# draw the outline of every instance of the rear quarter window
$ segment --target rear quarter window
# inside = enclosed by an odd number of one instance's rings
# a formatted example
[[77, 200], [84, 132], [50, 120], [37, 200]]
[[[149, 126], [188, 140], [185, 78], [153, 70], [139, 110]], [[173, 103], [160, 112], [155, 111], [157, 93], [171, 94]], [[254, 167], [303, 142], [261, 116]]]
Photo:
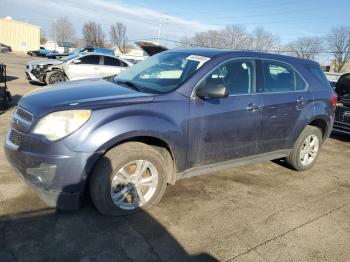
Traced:
[[331, 88], [330, 82], [328, 80], [325, 75], [320, 66], [316, 65], [305, 65], [306, 68], [316, 80], [320, 83], [323, 88]]

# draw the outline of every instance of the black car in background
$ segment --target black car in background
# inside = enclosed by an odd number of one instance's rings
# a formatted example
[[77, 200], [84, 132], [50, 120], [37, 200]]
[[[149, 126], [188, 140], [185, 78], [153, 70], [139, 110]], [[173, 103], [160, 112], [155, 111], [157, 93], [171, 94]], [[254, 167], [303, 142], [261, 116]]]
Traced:
[[341, 76], [335, 85], [335, 90], [337, 94], [338, 98], [338, 101], [336, 110], [335, 114], [334, 131], [347, 134], [350, 135], [350, 73], [348, 73]]
[[0, 43], [0, 53], [5, 53], [12, 52], [12, 48], [10, 46]]

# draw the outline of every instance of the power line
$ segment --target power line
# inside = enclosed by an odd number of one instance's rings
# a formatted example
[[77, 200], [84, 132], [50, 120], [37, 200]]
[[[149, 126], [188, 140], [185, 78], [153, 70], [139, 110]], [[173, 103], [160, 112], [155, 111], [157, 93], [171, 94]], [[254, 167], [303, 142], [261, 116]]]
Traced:
[[[206, 14], [223, 13], [237, 11], [251, 10], [258, 9], [266, 7], [269, 7], [276, 6], [276, 4], [265, 4], [261, 5], [256, 5], [248, 7], [242, 8], [229, 9], [225, 9], [206, 11], [196, 11], [190, 10], [192, 11], [183, 10], [182, 13], [185, 13], [193, 15], [198, 14]], [[293, 3], [294, 5], [295, 1], [289, 1], [289, 0], [278, 4], [278, 6], [283, 6], [288, 5]], [[175, 13], [176, 15], [176, 12]]]
[[308, 9], [304, 9], [300, 10], [301, 9], [295, 10], [281, 11], [277, 12], [273, 12], [257, 14], [248, 15], [236, 16], [227, 16], [221, 17], [223, 16], [217, 17], [215, 17], [216, 21], [218, 19], [235, 19], [250, 18], [261, 17], [270, 16], [275, 15], [273, 16], [280, 15], [285, 15], [297, 13], [301, 13], [308, 12], [312, 11], [313, 12], [318, 9], [312, 8]]
[[[194, 47], [209, 48], [213, 48], [212, 46], [204, 45], [197, 44], [188, 42], [181, 41], [170, 39], [161, 39], [162, 41], [166, 41], [170, 42], [175, 43], [186, 45]], [[264, 52], [281, 53], [292, 53], [296, 51], [292, 50], [286, 50], [280, 49], [282, 50], [276, 50], [271, 49], [267, 50], [258, 50], [260, 51]], [[310, 51], [305, 53], [314, 54], [333, 54], [337, 53], [333, 51], [319, 50], [317, 51]], [[236, 49], [234, 50], [241, 51], [257, 51], [257, 50], [247, 49]], [[229, 48], [222, 48], [218, 47], [217, 49], [231, 49]], [[147, 40], [152, 40], [152, 38], [148, 39], [144, 39]]]

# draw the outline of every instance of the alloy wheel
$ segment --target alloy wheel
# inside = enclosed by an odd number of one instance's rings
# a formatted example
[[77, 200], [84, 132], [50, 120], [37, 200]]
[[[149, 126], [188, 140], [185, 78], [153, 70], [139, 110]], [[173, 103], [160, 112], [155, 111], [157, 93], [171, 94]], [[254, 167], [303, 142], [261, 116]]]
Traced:
[[300, 159], [301, 163], [305, 166], [311, 164], [316, 158], [318, 153], [319, 147], [319, 140], [317, 136], [315, 135], [309, 135], [305, 140], [301, 148], [300, 153]]
[[112, 179], [111, 186], [110, 190], [111, 198], [114, 204], [120, 208], [126, 210], [132, 210], [142, 206], [146, 204], [152, 198], [156, 191], [158, 184], [158, 174], [157, 170], [154, 165], [150, 162], [146, 160], [135, 160], [125, 165], [116, 173]]

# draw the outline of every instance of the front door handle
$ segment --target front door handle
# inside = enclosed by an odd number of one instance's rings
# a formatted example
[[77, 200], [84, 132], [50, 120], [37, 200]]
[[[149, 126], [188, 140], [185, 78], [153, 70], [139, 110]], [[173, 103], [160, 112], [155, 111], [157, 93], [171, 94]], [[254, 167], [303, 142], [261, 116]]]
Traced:
[[301, 96], [297, 98], [296, 102], [299, 104], [304, 104], [305, 102], [303, 97]]
[[246, 108], [246, 110], [251, 111], [255, 111], [259, 109], [260, 107], [260, 106], [254, 103], [250, 103]]

